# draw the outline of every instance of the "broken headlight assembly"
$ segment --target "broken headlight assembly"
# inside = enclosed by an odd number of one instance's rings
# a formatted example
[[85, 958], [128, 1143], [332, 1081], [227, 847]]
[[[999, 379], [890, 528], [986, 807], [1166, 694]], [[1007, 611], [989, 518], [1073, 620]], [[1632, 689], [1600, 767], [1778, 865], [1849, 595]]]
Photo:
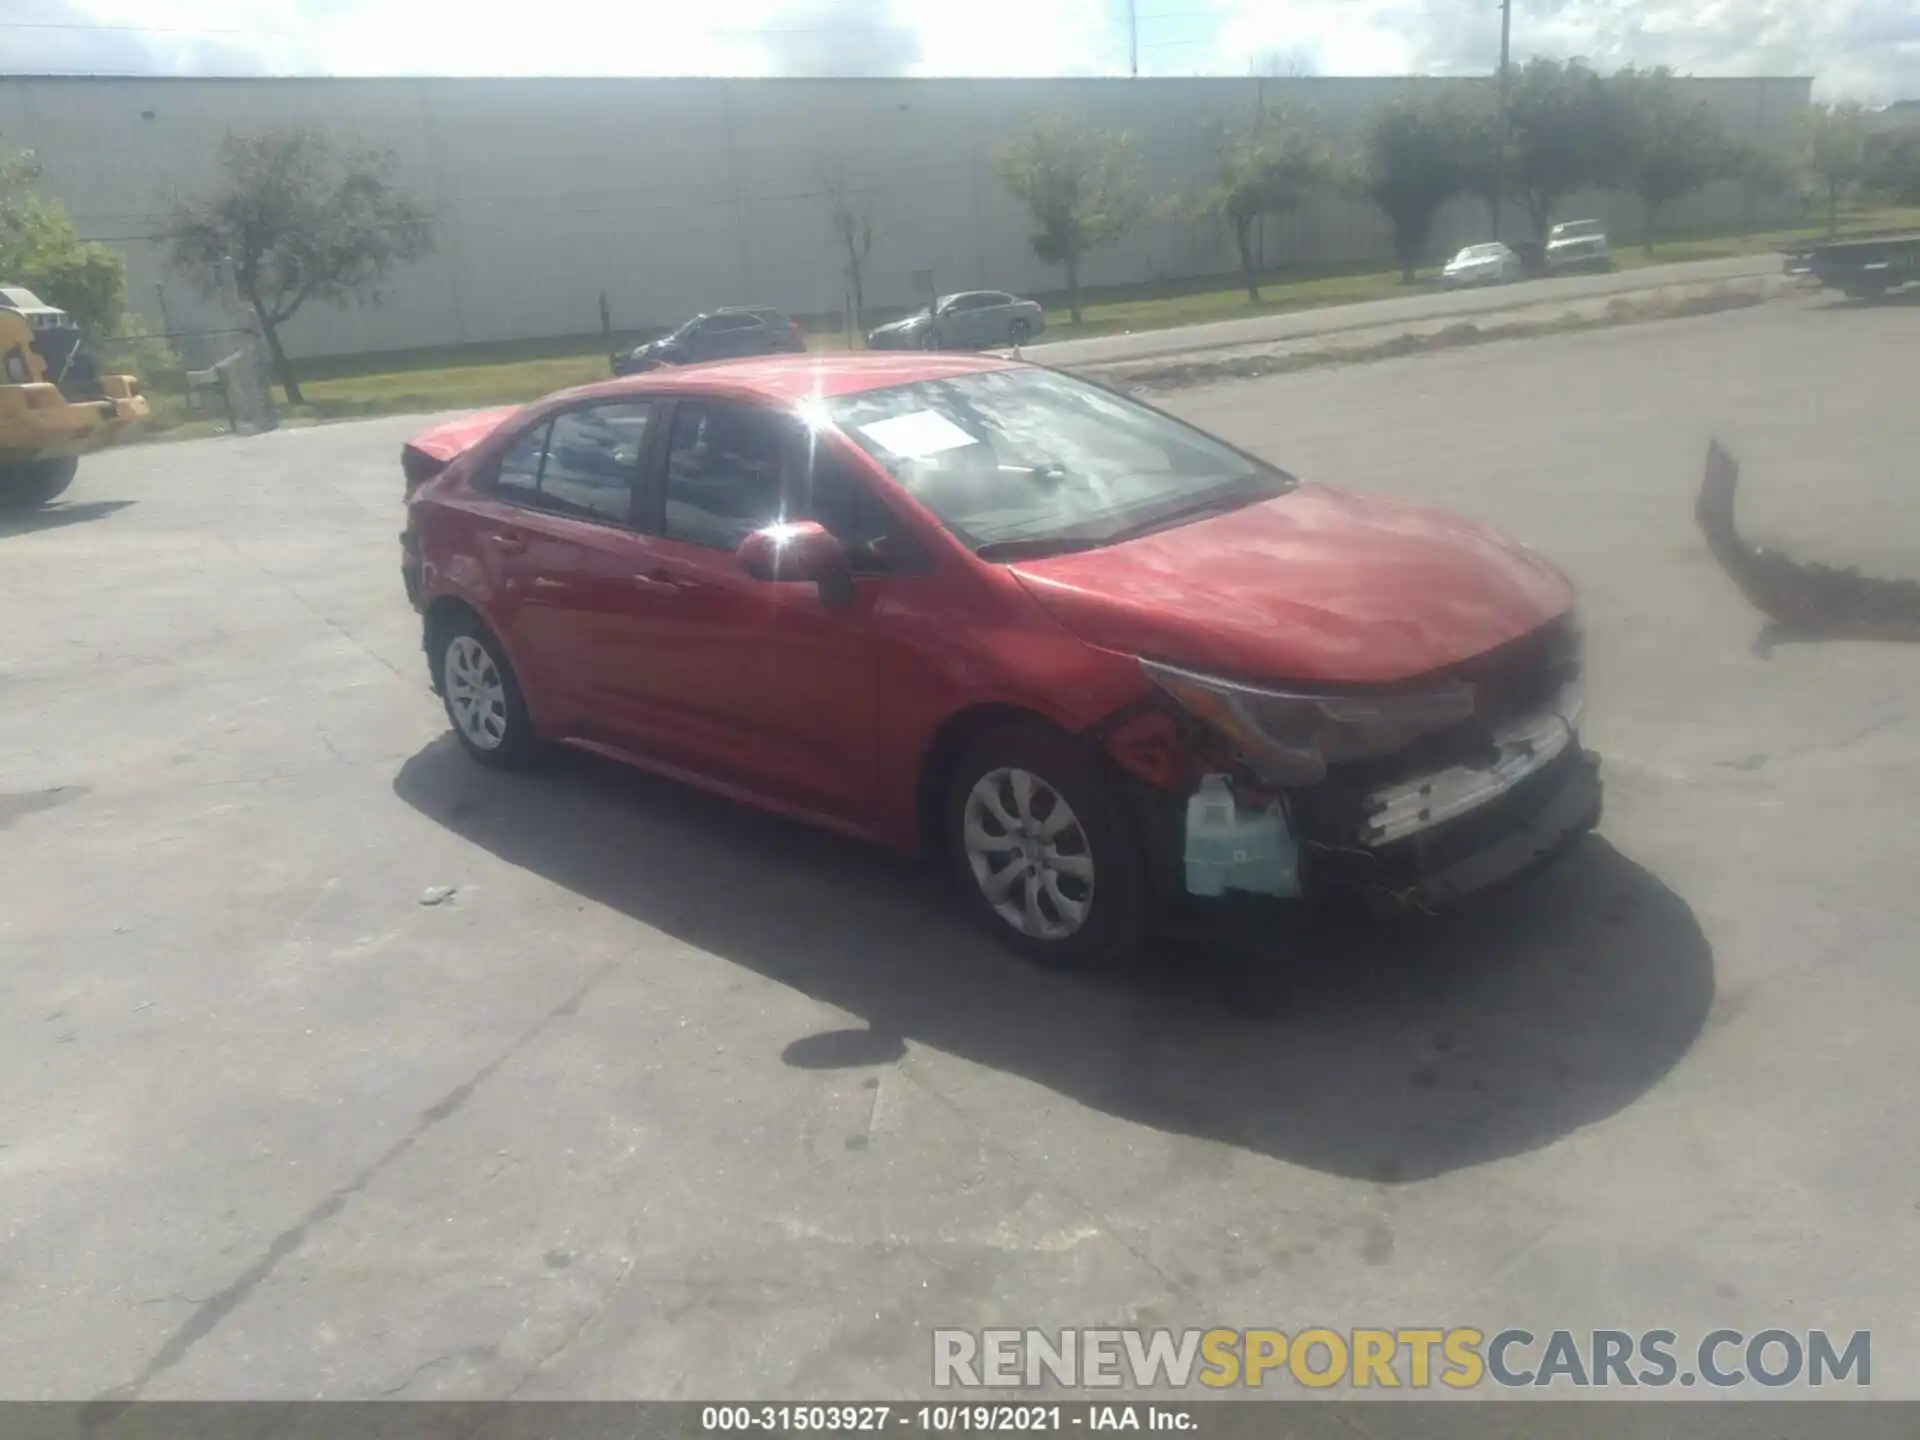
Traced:
[[1570, 613], [1554, 626], [1546, 664], [1554, 687], [1551, 709], [1571, 728], [1577, 725], [1585, 703], [1584, 678], [1584, 629], [1578, 613]]
[[1416, 691], [1342, 696], [1264, 689], [1143, 660], [1145, 674], [1185, 709], [1235, 744], [1244, 760], [1265, 782], [1286, 786], [1312, 785], [1325, 779], [1329, 766], [1390, 756], [1421, 737], [1460, 724], [1475, 713], [1474, 687], [1456, 680], [1441, 681]]

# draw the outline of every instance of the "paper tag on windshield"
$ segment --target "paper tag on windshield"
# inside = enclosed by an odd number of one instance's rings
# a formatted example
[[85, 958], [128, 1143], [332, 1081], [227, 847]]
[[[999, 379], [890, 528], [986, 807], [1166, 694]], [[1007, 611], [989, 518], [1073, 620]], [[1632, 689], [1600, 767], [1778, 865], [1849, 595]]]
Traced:
[[975, 438], [935, 411], [920, 411], [890, 418], [860, 427], [863, 434], [894, 455], [908, 459], [919, 459], [980, 443]]

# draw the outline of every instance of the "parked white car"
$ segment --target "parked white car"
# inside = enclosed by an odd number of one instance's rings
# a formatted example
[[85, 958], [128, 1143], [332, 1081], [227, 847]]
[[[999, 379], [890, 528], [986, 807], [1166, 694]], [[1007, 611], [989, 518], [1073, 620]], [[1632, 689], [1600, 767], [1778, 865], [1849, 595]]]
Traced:
[[1580, 269], [1611, 270], [1611, 261], [1607, 237], [1600, 221], [1588, 219], [1565, 222], [1552, 226], [1545, 247], [1545, 264], [1549, 273]]
[[1523, 268], [1521, 258], [1503, 243], [1489, 242], [1464, 247], [1443, 267], [1442, 280], [1449, 287], [1508, 283], [1522, 278]]

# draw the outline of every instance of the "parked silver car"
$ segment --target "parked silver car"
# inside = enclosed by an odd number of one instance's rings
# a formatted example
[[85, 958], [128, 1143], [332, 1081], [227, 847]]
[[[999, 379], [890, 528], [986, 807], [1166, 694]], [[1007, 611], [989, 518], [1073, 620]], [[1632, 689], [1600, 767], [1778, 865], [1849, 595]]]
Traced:
[[1026, 343], [1045, 329], [1044, 312], [1036, 302], [999, 291], [974, 291], [948, 295], [904, 319], [875, 329], [866, 338], [870, 349], [978, 349]]
[[1608, 270], [1612, 268], [1608, 240], [1601, 221], [1589, 219], [1564, 222], [1551, 227], [1545, 247], [1545, 265], [1549, 273], [1580, 269]]
[[1523, 278], [1523, 266], [1520, 256], [1504, 244], [1497, 242], [1488, 242], [1464, 247], [1443, 267], [1442, 282], [1450, 287], [1508, 283]]

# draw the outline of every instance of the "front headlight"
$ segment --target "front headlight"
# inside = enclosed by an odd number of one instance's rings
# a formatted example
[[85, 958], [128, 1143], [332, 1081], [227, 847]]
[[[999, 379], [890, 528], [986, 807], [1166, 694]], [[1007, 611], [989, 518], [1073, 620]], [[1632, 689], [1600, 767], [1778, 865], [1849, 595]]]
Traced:
[[1281, 785], [1307, 785], [1323, 780], [1330, 765], [1391, 755], [1423, 735], [1446, 729], [1471, 717], [1476, 702], [1471, 685], [1450, 680], [1416, 692], [1370, 696], [1336, 696], [1266, 690], [1142, 660], [1143, 672], [1184, 707], [1237, 745], [1243, 757], [1264, 780]]

